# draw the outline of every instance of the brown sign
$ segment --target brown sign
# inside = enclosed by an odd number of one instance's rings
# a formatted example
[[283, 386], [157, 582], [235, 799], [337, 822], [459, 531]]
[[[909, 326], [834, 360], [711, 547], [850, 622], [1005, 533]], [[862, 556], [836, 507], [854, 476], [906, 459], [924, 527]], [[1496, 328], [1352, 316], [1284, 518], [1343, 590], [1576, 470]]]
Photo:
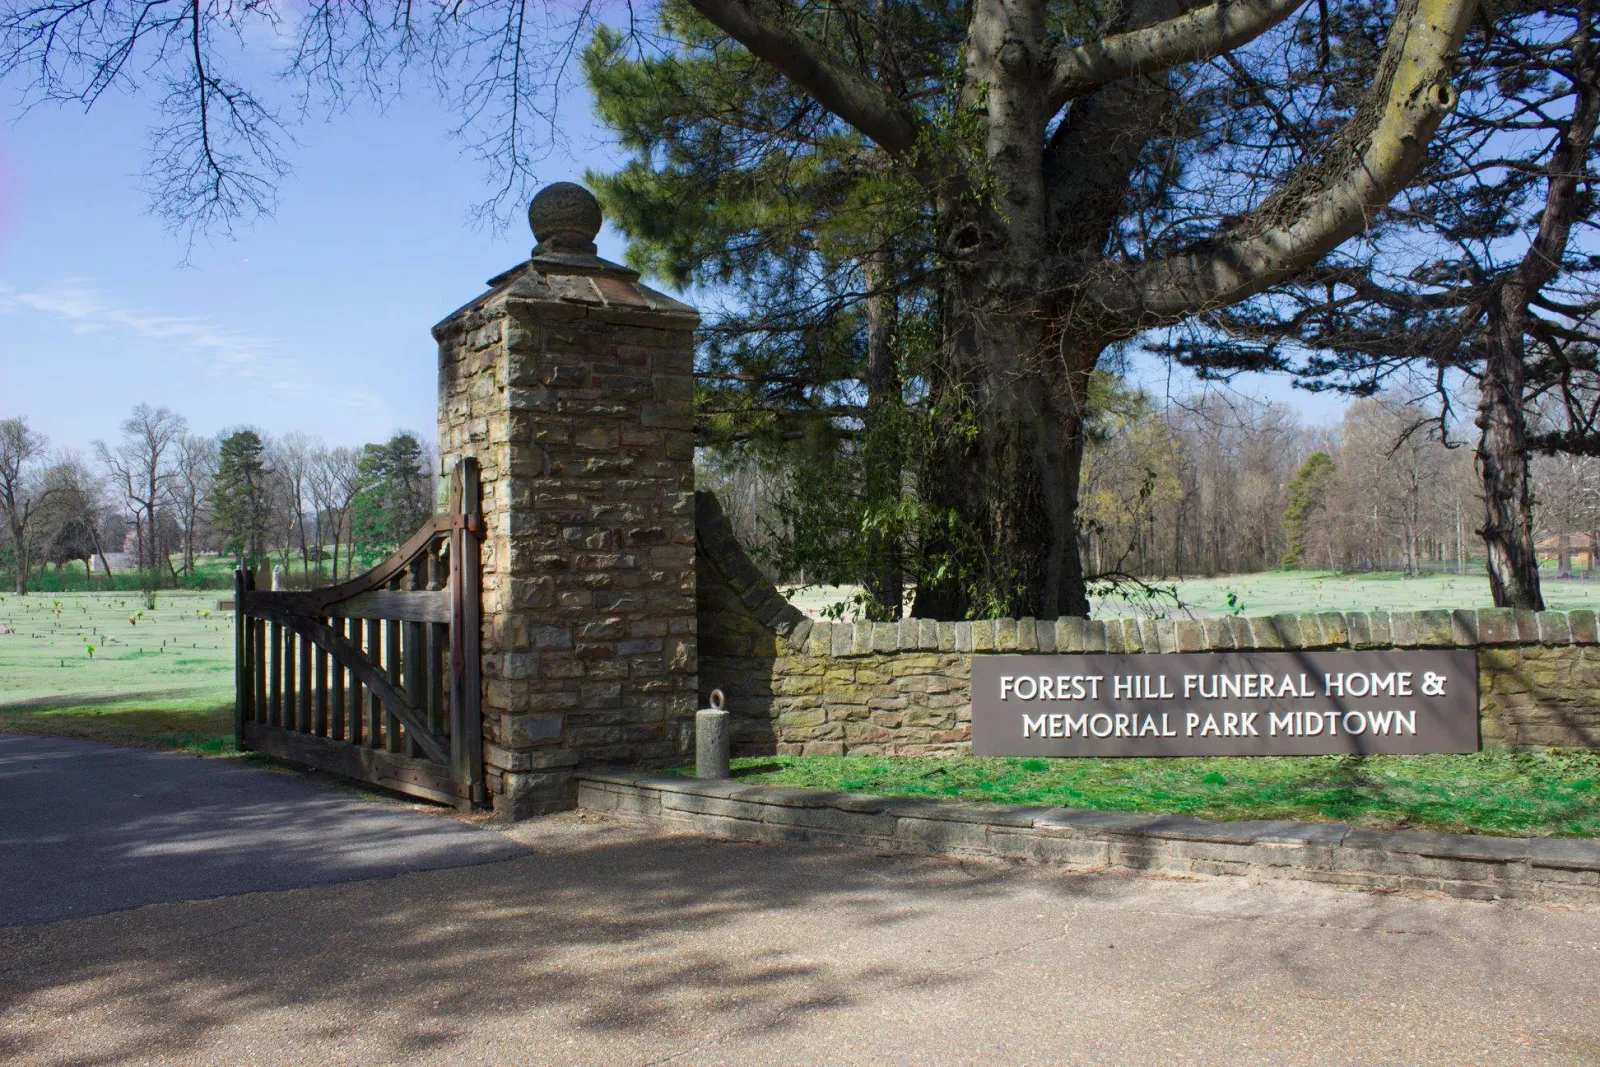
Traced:
[[987, 756], [1119, 756], [1284, 755], [1476, 752], [1480, 748], [1476, 659], [1473, 650], [1411, 651], [1388, 650], [1360, 652], [1261, 652], [1136, 655], [1031, 655], [972, 657], [972, 753]]

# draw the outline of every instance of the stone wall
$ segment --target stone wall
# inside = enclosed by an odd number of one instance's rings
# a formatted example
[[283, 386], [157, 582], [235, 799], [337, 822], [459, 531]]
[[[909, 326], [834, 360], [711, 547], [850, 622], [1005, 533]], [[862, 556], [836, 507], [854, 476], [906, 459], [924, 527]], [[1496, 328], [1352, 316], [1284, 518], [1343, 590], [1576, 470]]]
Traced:
[[1144, 653], [1309, 649], [1476, 648], [1479, 667], [1481, 730], [1485, 748], [1551, 746], [1600, 748], [1600, 640], [1594, 611], [1522, 613], [1504, 609], [1406, 612], [1330, 612], [1184, 620], [1005, 619], [957, 623], [922, 620], [840, 623], [810, 620], [785, 602], [747, 559], [714, 497], [704, 492], [697, 495], [697, 594], [702, 706], [711, 688], [722, 688], [733, 716], [734, 749], [744, 754], [963, 754], [970, 749], [970, 664], [973, 653]]
[[718, 780], [590, 770], [580, 774], [580, 807], [660, 831], [782, 844], [799, 841], [869, 849], [878, 854], [928, 854], [1054, 864], [1094, 872], [1110, 869], [1184, 876], [1244, 875], [1254, 878], [1284, 878], [1372, 889], [1441, 893], [1481, 900], [1520, 899], [1600, 908], [1600, 842], [1558, 838], [1524, 838], [1360, 829], [1337, 823], [1298, 823], [1285, 820], [1208, 821], [1183, 815], [1025, 806], [914, 797], [884, 797], [751, 784], [746, 780]]
[[483, 693], [486, 786], [496, 810], [513, 817], [572, 806], [572, 768], [581, 763], [657, 764], [682, 758], [693, 717], [696, 670], [693, 547], [692, 337], [699, 318], [692, 309], [638, 283], [638, 274], [593, 255], [600, 210], [585, 190], [563, 184], [540, 193], [529, 212], [540, 245], [529, 260], [489, 281], [490, 290], [434, 327], [439, 348], [440, 450], [444, 466], [470, 455], [481, 465], [484, 504]]

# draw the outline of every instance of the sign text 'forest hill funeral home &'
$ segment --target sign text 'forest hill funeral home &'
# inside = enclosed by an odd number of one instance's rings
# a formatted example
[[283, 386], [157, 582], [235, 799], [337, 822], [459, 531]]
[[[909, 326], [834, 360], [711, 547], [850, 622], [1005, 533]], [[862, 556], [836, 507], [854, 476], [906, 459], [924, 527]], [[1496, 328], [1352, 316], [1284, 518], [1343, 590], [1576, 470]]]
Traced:
[[1459, 753], [1479, 751], [1477, 659], [1471, 650], [1425, 651], [1386, 650], [1369, 652], [1215, 653], [1137, 655], [975, 656], [972, 661], [972, 742], [974, 755], [1049, 756], [1298, 755], [1357, 753]]

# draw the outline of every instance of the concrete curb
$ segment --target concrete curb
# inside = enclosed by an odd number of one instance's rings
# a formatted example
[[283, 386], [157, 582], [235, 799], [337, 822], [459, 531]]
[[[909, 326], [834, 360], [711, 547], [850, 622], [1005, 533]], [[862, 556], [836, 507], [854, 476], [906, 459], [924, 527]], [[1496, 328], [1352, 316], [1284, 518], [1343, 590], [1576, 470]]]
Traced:
[[1212, 822], [1193, 817], [885, 797], [643, 774], [584, 771], [578, 775], [578, 807], [664, 830], [767, 843], [799, 841], [867, 848], [882, 852], [979, 856], [1056, 864], [1079, 869], [1286, 878], [1374, 889], [1437, 892], [1464, 898], [1556, 902], [1600, 909], [1600, 841], [1359, 830], [1345, 825], [1271, 820]]

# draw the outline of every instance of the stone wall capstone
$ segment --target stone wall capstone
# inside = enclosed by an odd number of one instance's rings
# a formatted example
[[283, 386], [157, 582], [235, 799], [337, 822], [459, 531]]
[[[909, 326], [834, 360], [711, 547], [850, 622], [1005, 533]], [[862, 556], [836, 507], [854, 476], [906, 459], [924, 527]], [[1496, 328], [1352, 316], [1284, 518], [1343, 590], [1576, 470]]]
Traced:
[[439, 351], [440, 449], [443, 468], [468, 455], [481, 465], [485, 525], [483, 595], [483, 719], [486, 786], [497, 813], [514, 818], [573, 806], [573, 768], [583, 763], [659, 764], [680, 759], [690, 739], [696, 687], [693, 456], [693, 309], [639, 283], [637, 273], [594, 254], [601, 213], [591, 193], [563, 182], [541, 192], [529, 207], [530, 224], [539, 242], [530, 259], [488, 281], [489, 290], [433, 327]]
[[1161, 653], [1252, 650], [1434, 648], [1475, 648], [1479, 670], [1481, 734], [1485, 748], [1563, 747], [1600, 748], [1600, 636], [1594, 611], [1437, 610], [1412, 612], [1326, 612], [1195, 619], [1002, 619], [961, 622], [903, 619], [896, 622], [834, 622], [811, 620], [787, 603], [746, 557], [712, 493], [697, 493], [697, 600], [702, 702], [711, 688], [722, 688], [731, 712], [735, 751], [744, 754], [962, 755], [971, 752], [970, 663], [974, 653]]

